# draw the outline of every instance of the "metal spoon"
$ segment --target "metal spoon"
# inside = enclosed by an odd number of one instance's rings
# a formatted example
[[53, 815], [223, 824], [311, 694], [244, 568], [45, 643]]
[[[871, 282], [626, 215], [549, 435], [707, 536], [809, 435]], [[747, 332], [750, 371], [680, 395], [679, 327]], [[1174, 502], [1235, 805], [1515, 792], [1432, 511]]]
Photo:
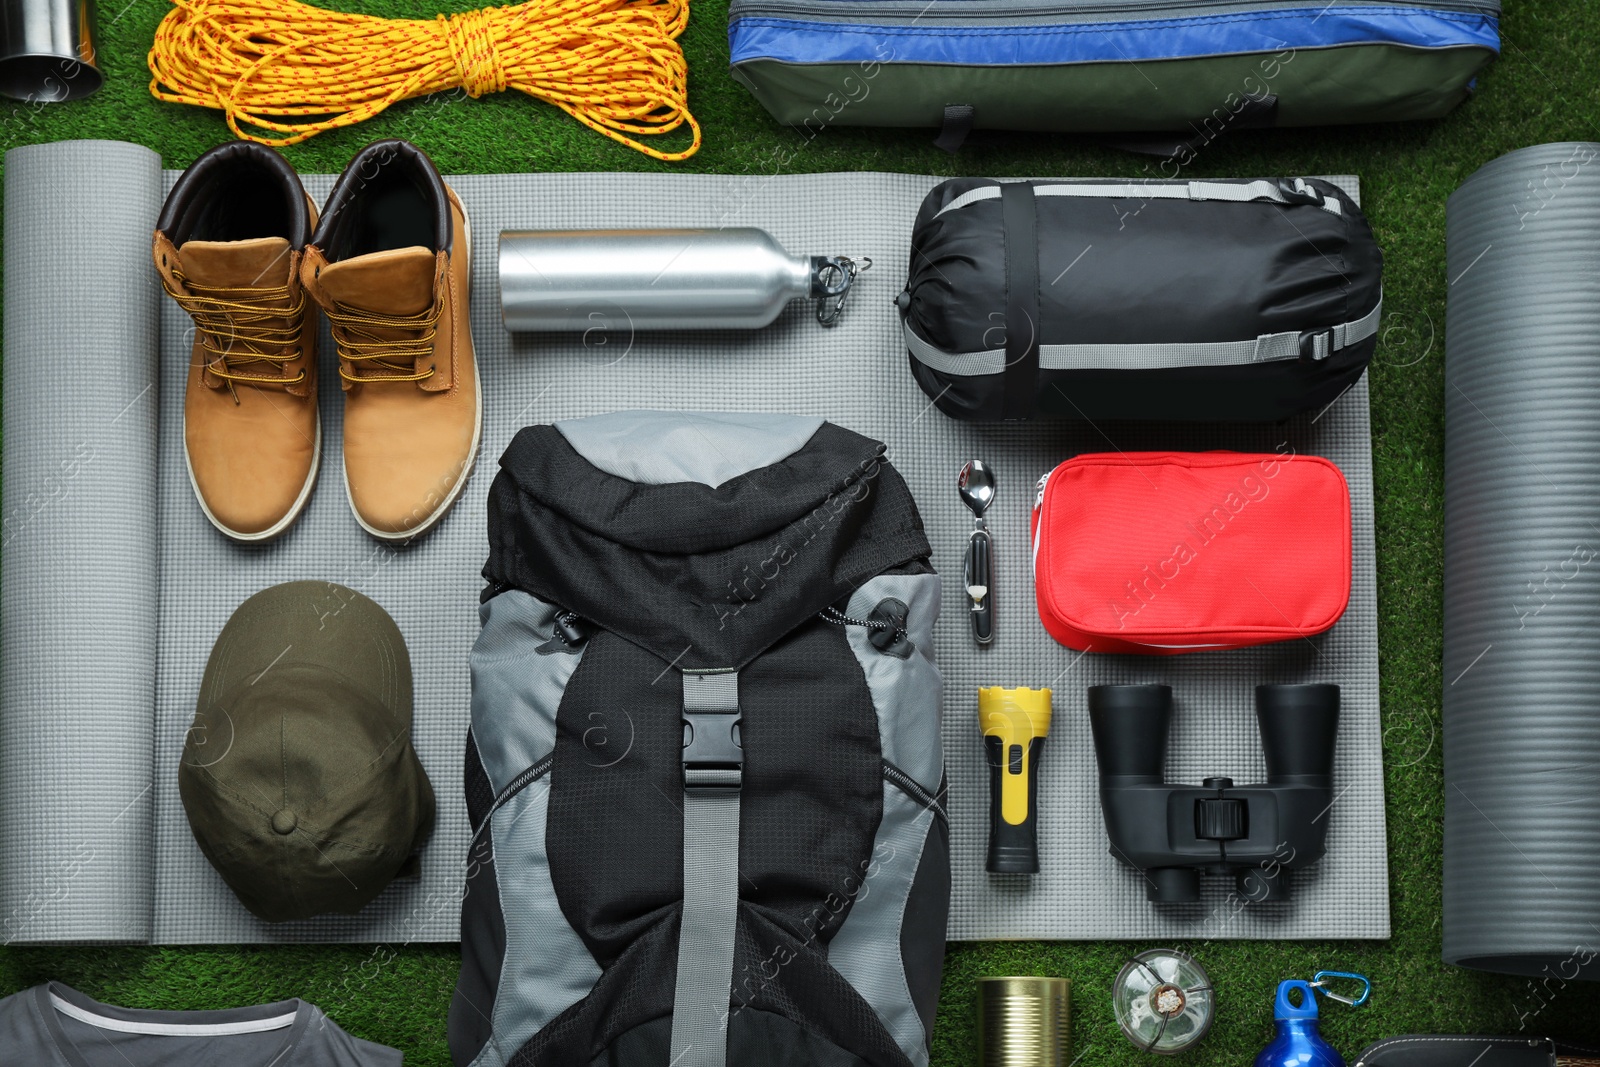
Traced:
[[975, 525], [969, 539], [965, 563], [966, 590], [971, 604], [971, 621], [974, 639], [981, 646], [993, 641], [993, 610], [994, 576], [992, 546], [984, 515], [996, 495], [996, 482], [992, 472], [982, 460], [970, 460], [962, 468], [958, 477], [958, 487], [961, 500], [974, 515]]

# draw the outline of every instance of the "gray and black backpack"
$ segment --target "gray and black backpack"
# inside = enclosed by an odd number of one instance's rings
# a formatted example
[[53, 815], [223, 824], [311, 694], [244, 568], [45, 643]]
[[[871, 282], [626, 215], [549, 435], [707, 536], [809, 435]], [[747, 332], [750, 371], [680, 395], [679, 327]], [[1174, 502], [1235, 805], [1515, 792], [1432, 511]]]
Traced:
[[916, 505], [881, 444], [813, 417], [626, 412], [521, 430], [506, 451], [490, 493], [482, 629], [471, 656], [472, 723], [466, 746], [466, 794], [474, 835], [462, 912], [462, 972], [449, 1017], [449, 1043], [457, 1066], [626, 1067], [921, 1067], [926, 1064], [942, 966], [949, 888], [938, 672], [932, 648], [940, 591]]

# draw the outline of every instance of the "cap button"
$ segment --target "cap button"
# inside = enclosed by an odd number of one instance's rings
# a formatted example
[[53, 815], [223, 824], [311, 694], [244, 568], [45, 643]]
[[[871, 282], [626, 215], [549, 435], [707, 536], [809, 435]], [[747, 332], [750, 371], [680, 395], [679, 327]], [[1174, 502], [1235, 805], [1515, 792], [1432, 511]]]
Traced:
[[278, 811], [271, 817], [271, 828], [280, 835], [288, 835], [295, 830], [297, 823], [297, 815], [291, 810], [286, 808]]

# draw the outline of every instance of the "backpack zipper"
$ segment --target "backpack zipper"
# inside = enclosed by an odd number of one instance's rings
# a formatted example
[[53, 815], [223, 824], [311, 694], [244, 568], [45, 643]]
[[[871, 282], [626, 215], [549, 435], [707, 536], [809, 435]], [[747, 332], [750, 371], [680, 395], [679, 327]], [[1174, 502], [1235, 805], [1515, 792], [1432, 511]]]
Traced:
[[884, 778], [926, 809], [930, 811], [943, 823], [948, 825], [948, 816], [941, 798], [931, 793], [909, 775], [885, 759], [882, 764]]
[[494, 814], [524, 789], [549, 772], [553, 764], [554, 752], [551, 752], [515, 776], [501, 791], [494, 800], [489, 810], [484, 817], [483, 824], [487, 825]]

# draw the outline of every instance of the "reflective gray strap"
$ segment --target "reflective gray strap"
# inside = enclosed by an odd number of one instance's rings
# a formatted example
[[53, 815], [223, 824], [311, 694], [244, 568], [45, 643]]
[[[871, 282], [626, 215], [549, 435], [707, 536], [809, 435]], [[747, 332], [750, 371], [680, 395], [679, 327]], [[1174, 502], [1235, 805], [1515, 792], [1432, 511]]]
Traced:
[[679, 941], [671, 1042], [672, 1067], [725, 1067], [738, 901], [739, 820], [742, 759], [737, 732], [739, 713], [737, 672], [731, 671], [683, 674], [685, 741], [683, 760], [684, 786], [683, 853], [684, 899]]
[[1374, 336], [1377, 332], [1382, 309], [1382, 298], [1380, 290], [1380, 297], [1372, 310], [1361, 318], [1332, 328], [1332, 348], [1336, 351]]
[[[1289, 198], [1275, 180], [1257, 180], [1248, 182], [1126, 183], [1104, 182], [1082, 182], [1055, 184], [1036, 184], [1033, 188], [1036, 197], [1116, 198], [1121, 199], [1172, 199], [1202, 201], [1248, 202], [1265, 201], [1288, 203]], [[1000, 198], [1001, 185], [979, 187], [961, 194], [940, 210], [935, 217], [977, 202]], [[1337, 215], [1342, 214], [1342, 204], [1335, 198], [1325, 196], [1298, 177], [1294, 182], [1294, 188], [1299, 194], [1317, 197], [1321, 208]]]
[[903, 333], [906, 345], [915, 359], [934, 370], [947, 375], [958, 376], [977, 376], [1002, 373], [1005, 365], [1005, 352], [1004, 348], [968, 353], [949, 353], [932, 345], [917, 334], [908, 320], [903, 325]]
[[[1192, 343], [1039, 345], [1039, 367], [1044, 370], [1142, 370], [1178, 367], [1230, 366], [1301, 358], [1301, 332], [1284, 332], [1261, 335], [1252, 340]], [[903, 323], [903, 333], [908, 349], [917, 360], [936, 371], [951, 376], [977, 376], [1002, 373], [1006, 363], [1005, 349], [950, 354], [921, 338], [908, 321]], [[1359, 319], [1310, 334], [1313, 360], [1322, 360], [1332, 353], [1376, 334], [1382, 309], [1381, 295], [1377, 306]]]
[[1300, 335], [1297, 331], [1260, 335], [1255, 340], [1204, 343], [1041, 345], [1040, 369], [1065, 370], [1148, 370], [1178, 367], [1231, 366], [1257, 362], [1297, 359], [1300, 355]]

